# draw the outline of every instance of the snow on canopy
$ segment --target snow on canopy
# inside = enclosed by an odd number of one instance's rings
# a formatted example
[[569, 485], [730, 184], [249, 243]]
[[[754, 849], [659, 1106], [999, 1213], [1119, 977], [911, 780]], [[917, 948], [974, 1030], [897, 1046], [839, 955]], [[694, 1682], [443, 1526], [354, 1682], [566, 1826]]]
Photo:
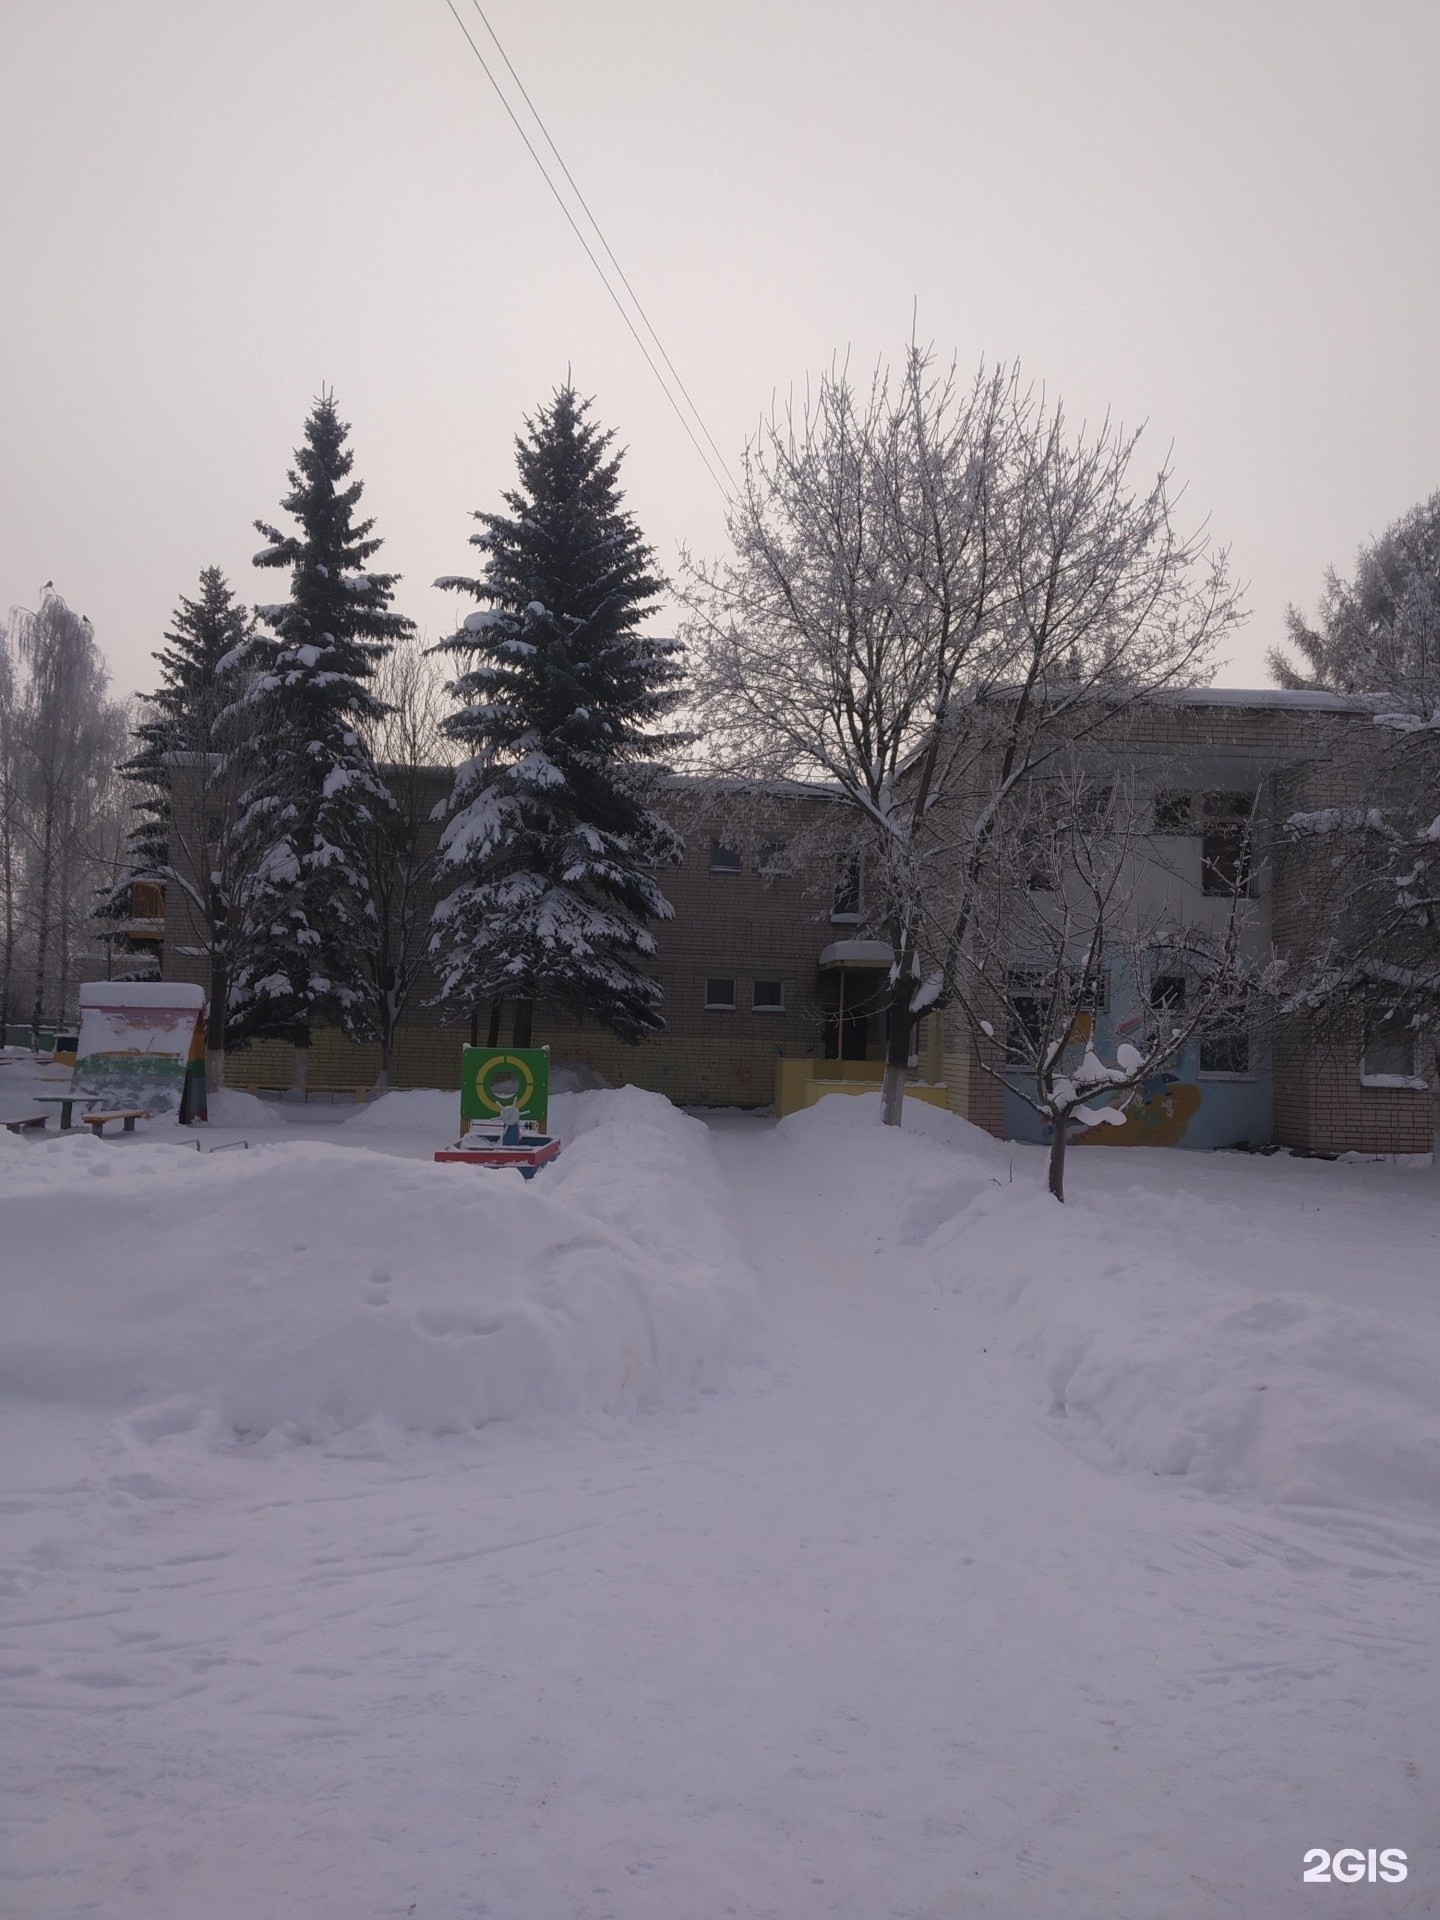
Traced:
[[893, 961], [893, 950], [888, 943], [873, 940], [851, 939], [832, 942], [822, 950], [819, 960], [820, 967], [845, 964], [888, 965]]
[[186, 982], [92, 982], [82, 984], [79, 989], [80, 1008], [202, 1009], [206, 1001], [202, 986]]

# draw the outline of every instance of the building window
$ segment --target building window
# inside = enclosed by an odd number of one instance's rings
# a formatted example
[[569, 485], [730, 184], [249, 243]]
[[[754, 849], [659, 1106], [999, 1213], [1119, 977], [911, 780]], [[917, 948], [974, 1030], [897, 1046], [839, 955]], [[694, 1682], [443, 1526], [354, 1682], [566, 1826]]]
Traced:
[[757, 863], [757, 871], [763, 876], [767, 877], [788, 872], [788, 865], [786, 855], [787, 842], [783, 840], [770, 840], [761, 844]]
[[1156, 975], [1152, 981], [1150, 991], [1150, 1004], [1153, 1009], [1166, 1011], [1178, 1016], [1185, 1012], [1187, 982], [1183, 976], [1171, 975]]
[[1153, 832], [1157, 835], [1187, 835], [1193, 831], [1193, 796], [1190, 792], [1162, 791], [1155, 796]]
[[1253, 801], [1250, 795], [1230, 793], [1205, 794], [1202, 852], [1202, 892], [1214, 896], [1248, 895], [1251, 891], [1252, 870], [1251, 843]]
[[784, 986], [781, 980], [763, 980], [757, 978], [753, 983], [752, 1008], [758, 1012], [782, 1012], [784, 1008]]
[[1416, 1049], [1414, 1032], [1411, 1028], [1396, 1026], [1392, 1021], [1380, 1020], [1368, 1024], [1362, 1058], [1362, 1080], [1369, 1084], [1392, 1085], [1398, 1083], [1423, 1085], [1416, 1075]]
[[1039, 1053], [1046, 1014], [1046, 1000], [1032, 993], [1017, 993], [1009, 996], [1006, 1044], [1006, 1060], [1008, 1064], [1032, 1069]]
[[707, 977], [705, 984], [705, 1007], [710, 1010], [735, 1010], [737, 1004], [736, 993], [736, 980], [732, 977]]
[[862, 900], [862, 871], [858, 858], [850, 864], [848, 868], [837, 881], [834, 892], [830, 918], [832, 922], [855, 924], [860, 920]]
[[137, 881], [132, 883], [131, 890], [130, 909], [132, 919], [163, 920], [165, 910], [163, 889], [155, 882]]
[[736, 847], [725, 845], [718, 841], [712, 841], [711, 849], [710, 868], [711, 872], [738, 873], [742, 871], [741, 851]]
[[[1009, 976], [1006, 1057], [1008, 1064], [1032, 1069], [1051, 1021], [1052, 999], [1050, 976], [1019, 969]], [[1092, 1041], [1096, 1016], [1109, 1010], [1109, 973], [1100, 973], [1087, 984], [1081, 975], [1071, 975], [1062, 984], [1061, 1007], [1055, 1011], [1055, 1024], [1068, 1020], [1063, 1045], [1083, 1045]]]
[[1234, 1031], [1213, 1035], [1199, 1042], [1199, 1071], [1202, 1075], [1220, 1077], [1249, 1077], [1251, 1070], [1250, 1036], [1245, 1032]]

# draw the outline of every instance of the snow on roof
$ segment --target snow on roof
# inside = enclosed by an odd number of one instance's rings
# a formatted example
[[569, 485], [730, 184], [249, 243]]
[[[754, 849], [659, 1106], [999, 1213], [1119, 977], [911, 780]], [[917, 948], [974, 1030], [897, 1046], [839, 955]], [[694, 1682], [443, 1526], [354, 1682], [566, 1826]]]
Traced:
[[1221, 687], [1197, 687], [1160, 690], [1150, 696], [1155, 701], [1184, 706], [1222, 706], [1258, 709], [1280, 709], [1343, 712], [1369, 712], [1371, 706], [1363, 699], [1326, 690], [1266, 688], [1252, 689]]
[[151, 1009], [203, 1008], [205, 1001], [204, 990], [199, 985], [185, 982], [94, 982], [82, 984], [79, 989], [80, 1007]]
[[888, 943], [874, 940], [850, 939], [832, 942], [822, 950], [819, 960], [820, 967], [849, 964], [882, 965], [888, 967], [894, 960], [893, 950]]

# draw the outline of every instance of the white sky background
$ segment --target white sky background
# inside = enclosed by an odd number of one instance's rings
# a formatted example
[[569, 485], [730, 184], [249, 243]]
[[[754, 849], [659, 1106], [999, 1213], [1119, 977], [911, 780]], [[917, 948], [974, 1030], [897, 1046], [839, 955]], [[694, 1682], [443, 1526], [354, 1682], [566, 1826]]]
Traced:
[[[904, 349], [917, 299], [920, 335], [963, 363], [1018, 356], [1073, 415], [1146, 421], [1151, 466], [1171, 442], [1190, 511], [1230, 546], [1254, 613], [1221, 680], [1257, 685], [1288, 599], [1312, 606], [1328, 561], [1347, 569], [1358, 543], [1440, 485], [1439, 6], [1424, 4], [1029, 0], [726, 0], [489, 0], [488, 14], [732, 466], [763, 408], [842, 350], [861, 368]], [[681, 542], [708, 553], [723, 546], [722, 503], [441, 0], [5, 0], [0, 9], [0, 605], [33, 604], [47, 579], [94, 622], [121, 691], [146, 687], [169, 611], [213, 560], [246, 598], [274, 598], [278, 577], [251, 570], [255, 517], [274, 518], [306, 410], [322, 383], [335, 387], [403, 609], [439, 638], [459, 605], [428, 582], [471, 565], [469, 511], [498, 505], [520, 420], [571, 368], [626, 447], [628, 499], [668, 569]]]

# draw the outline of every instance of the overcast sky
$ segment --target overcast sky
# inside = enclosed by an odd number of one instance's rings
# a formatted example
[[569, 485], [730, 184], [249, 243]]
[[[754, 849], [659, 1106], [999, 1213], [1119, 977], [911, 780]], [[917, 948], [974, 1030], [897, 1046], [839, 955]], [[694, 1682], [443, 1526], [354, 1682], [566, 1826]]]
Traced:
[[[1423, 3], [1016, 0], [485, 0], [487, 12], [731, 465], [767, 404], [842, 350], [860, 364], [903, 351], [917, 302], [920, 335], [963, 364], [1017, 357], [1074, 415], [1144, 421], [1151, 466], [1171, 447], [1189, 512], [1230, 548], [1254, 614], [1220, 679], [1259, 685], [1288, 600], [1313, 605], [1324, 570], [1440, 484], [1439, 6]], [[94, 622], [122, 692], [152, 684], [150, 656], [177, 598], [217, 561], [246, 598], [274, 598], [275, 576], [253, 573], [254, 518], [274, 518], [307, 407], [323, 384], [335, 388], [404, 609], [438, 638], [456, 605], [428, 582], [468, 566], [469, 511], [498, 504], [520, 419], [571, 370], [625, 446], [629, 501], [668, 569], [681, 543], [709, 553], [724, 545], [723, 505], [441, 0], [4, 0], [0, 5], [0, 350], [0, 606], [35, 603], [47, 579]], [[483, 46], [471, 0], [455, 0]]]

